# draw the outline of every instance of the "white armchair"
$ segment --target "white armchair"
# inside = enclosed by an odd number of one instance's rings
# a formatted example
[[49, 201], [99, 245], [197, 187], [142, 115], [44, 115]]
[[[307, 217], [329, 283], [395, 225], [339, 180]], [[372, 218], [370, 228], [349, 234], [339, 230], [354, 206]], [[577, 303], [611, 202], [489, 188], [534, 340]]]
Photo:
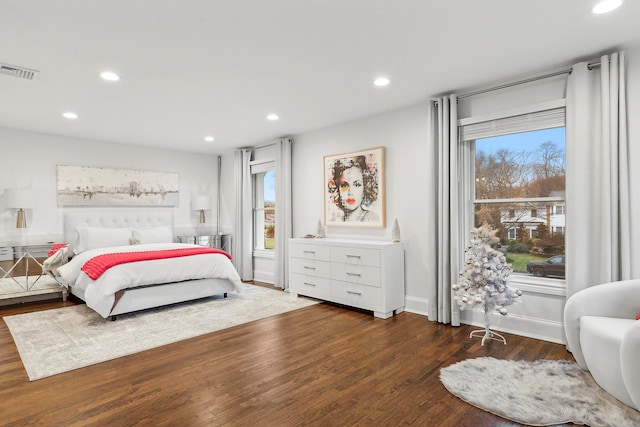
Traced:
[[640, 411], [640, 334], [640, 321], [635, 320], [640, 310], [640, 280], [627, 280], [598, 285], [579, 291], [568, 299], [564, 312], [564, 325], [568, 346], [579, 366], [590, 372], [596, 382], [605, 390], [623, 403]]

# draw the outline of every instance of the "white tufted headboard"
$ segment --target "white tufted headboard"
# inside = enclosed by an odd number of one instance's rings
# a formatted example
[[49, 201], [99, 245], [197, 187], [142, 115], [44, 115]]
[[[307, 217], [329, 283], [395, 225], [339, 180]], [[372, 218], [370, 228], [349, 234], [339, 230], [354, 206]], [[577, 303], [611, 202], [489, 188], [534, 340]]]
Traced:
[[80, 211], [73, 211], [65, 213], [64, 230], [65, 242], [74, 242], [76, 238], [76, 228], [81, 225], [86, 225], [94, 227], [114, 228], [123, 227], [128, 227], [147, 228], [161, 226], [169, 226], [173, 231], [174, 225], [174, 218], [173, 209], [136, 208], [132, 209], [124, 208], [94, 208]]

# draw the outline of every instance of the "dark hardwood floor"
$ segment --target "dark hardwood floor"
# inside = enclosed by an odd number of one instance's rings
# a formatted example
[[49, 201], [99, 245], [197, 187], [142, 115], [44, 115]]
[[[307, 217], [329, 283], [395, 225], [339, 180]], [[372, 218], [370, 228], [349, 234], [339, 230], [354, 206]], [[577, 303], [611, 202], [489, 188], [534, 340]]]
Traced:
[[[438, 377], [440, 368], [464, 359], [485, 356], [507, 359], [573, 359], [562, 345], [506, 334], [508, 345], [493, 341], [482, 347], [479, 339], [469, 339], [470, 326], [452, 327], [428, 321], [424, 316], [402, 313], [387, 320], [376, 319], [370, 314], [324, 303], [33, 382], [29, 381], [10, 333], [4, 321], [0, 322], [0, 426], [125, 426], [136, 425], [181, 426], [291, 426], [308, 425], [331, 426], [390, 426], [407, 425], [430, 426], [513, 426], [518, 425], [478, 409], [454, 397], [441, 384]], [[0, 316], [61, 307], [74, 302], [46, 302], [0, 308]]]

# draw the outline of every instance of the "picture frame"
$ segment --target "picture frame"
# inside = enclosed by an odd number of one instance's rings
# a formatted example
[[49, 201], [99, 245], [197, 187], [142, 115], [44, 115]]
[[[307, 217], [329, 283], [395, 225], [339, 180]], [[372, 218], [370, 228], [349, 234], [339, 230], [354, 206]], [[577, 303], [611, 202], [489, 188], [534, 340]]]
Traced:
[[179, 205], [179, 176], [175, 173], [82, 166], [57, 165], [57, 196], [58, 206], [168, 206], [175, 207]]
[[375, 147], [351, 152], [327, 155], [323, 159], [324, 189], [324, 217], [326, 226], [370, 227], [384, 228], [386, 224], [385, 175], [385, 147]]

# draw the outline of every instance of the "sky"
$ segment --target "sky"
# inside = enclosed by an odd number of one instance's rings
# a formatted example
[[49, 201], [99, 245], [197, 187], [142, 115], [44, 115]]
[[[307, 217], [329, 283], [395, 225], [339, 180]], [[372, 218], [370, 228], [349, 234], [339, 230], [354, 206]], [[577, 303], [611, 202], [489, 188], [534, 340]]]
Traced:
[[493, 154], [498, 150], [505, 147], [511, 151], [534, 151], [543, 143], [549, 141], [554, 142], [561, 151], [565, 152], [565, 127], [555, 128], [494, 137], [480, 139], [476, 140], [476, 151], [482, 151], [487, 154]]
[[264, 180], [264, 202], [270, 201], [271, 202], [275, 202], [275, 170], [270, 170], [265, 173]]

